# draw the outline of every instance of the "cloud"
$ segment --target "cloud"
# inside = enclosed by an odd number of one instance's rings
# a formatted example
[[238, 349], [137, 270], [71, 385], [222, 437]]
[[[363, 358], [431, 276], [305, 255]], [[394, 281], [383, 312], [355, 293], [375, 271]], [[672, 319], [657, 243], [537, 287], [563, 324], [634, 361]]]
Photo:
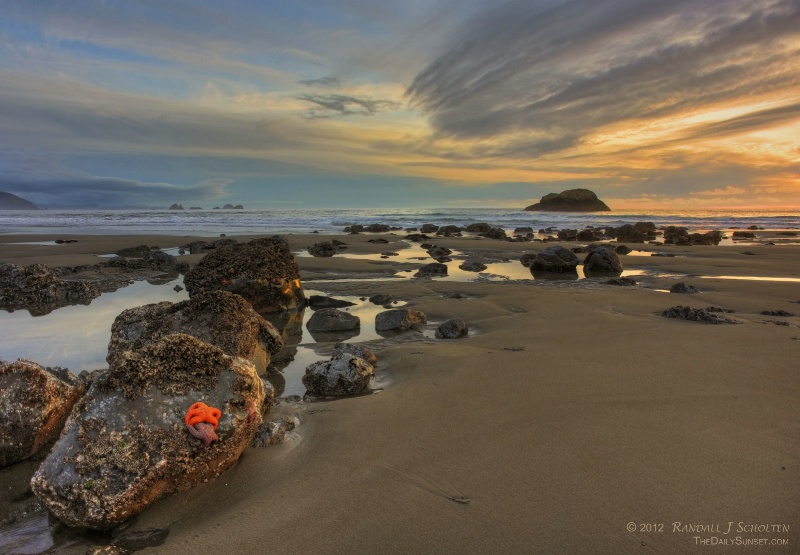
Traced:
[[[725, 3], [680, 1], [654, 2], [635, 0], [533, 2], [517, 0], [495, 7], [470, 20], [444, 50], [418, 74], [405, 93], [412, 103], [427, 114], [439, 135], [476, 140], [502, 137], [529, 142], [531, 136], [546, 135], [555, 146], [576, 142], [609, 126], [672, 116], [688, 111], [696, 112], [750, 96], [756, 98], [790, 96], [798, 85], [797, 41], [800, 36], [800, 4], [795, 0], [733, 0]], [[515, 156], [520, 149], [506, 146], [498, 154]]]
[[302, 94], [294, 97], [310, 103], [316, 106], [305, 112], [308, 118], [326, 118], [334, 116], [342, 116], [357, 115], [368, 116], [373, 115], [381, 111], [395, 109], [399, 107], [398, 103], [389, 100], [375, 99], [338, 94], [319, 95], [315, 94]]
[[299, 80], [298, 83], [304, 85], [314, 87], [337, 88], [341, 86], [341, 82], [338, 78], [330, 76], [315, 79]]

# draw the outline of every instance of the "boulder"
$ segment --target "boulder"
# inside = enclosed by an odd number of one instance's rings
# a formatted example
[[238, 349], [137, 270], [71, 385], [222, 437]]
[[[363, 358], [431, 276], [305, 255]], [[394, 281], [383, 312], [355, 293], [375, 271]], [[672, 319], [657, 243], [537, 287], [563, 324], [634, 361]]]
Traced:
[[12, 311], [18, 309], [27, 309], [34, 316], [44, 315], [60, 307], [75, 304], [89, 304], [92, 300], [100, 295], [100, 291], [95, 285], [85, 281], [66, 281], [61, 279], [51, 270], [43, 264], [34, 264], [23, 267], [15, 264], [0, 264], [0, 309]]
[[445, 236], [462, 236], [462, 230], [459, 226], [453, 225], [441, 226], [436, 232], [436, 235]]
[[306, 325], [309, 331], [314, 332], [330, 332], [354, 330], [360, 328], [360, 318], [347, 312], [338, 310], [334, 308], [326, 308], [315, 311], [309, 320]]
[[591, 229], [585, 229], [577, 232], [576, 236], [576, 240], [581, 241], [595, 241], [598, 237], [597, 233]]
[[373, 223], [365, 227], [364, 231], [368, 232], [377, 233], [383, 233], [387, 232], [391, 230], [390, 226], [386, 224]]
[[542, 197], [540, 202], [529, 206], [524, 209], [527, 211], [546, 211], [569, 212], [587, 212], [610, 211], [609, 207], [597, 197], [595, 193], [587, 189], [573, 189], [563, 191], [560, 193], [550, 193]]
[[753, 232], [747, 231], [734, 231], [732, 235], [734, 239], [751, 239], [756, 237], [756, 236]]
[[420, 228], [420, 233], [426, 234], [431, 233], [435, 233], [439, 230], [439, 226], [433, 224], [427, 223], [429, 224], [423, 224]]
[[473, 233], [485, 233], [489, 232], [492, 228], [490, 224], [483, 222], [476, 223], [470, 224], [466, 226], [466, 231]]
[[402, 308], [404, 309], [393, 309], [376, 314], [375, 327], [377, 331], [400, 331], [412, 329], [414, 326], [427, 323], [427, 319], [425, 314], [416, 310]]
[[330, 242], [326, 241], [316, 243], [307, 249], [310, 254], [315, 257], [330, 257], [334, 256], [337, 252], [337, 246]]
[[670, 287], [670, 293], [691, 294], [700, 293], [700, 290], [695, 287], [684, 282], [680, 282], [675, 284]]
[[562, 229], [557, 232], [557, 236], [558, 240], [563, 241], [576, 241], [577, 239], [578, 229]]
[[613, 250], [619, 255], [626, 255], [633, 251], [625, 245], [619, 245]]
[[254, 309], [260, 313], [279, 312], [304, 306], [305, 300], [301, 285], [299, 268], [291, 253], [288, 242], [279, 237], [270, 237], [220, 247], [206, 255], [200, 262], [185, 275], [184, 284], [189, 293], [190, 297], [205, 291], [216, 290], [226, 290], [240, 295], [250, 302]]
[[715, 307], [708, 307], [704, 309], [695, 309], [688, 306], [676, 306], [662, 312], [662, 316], [668, 318], [675, 318], [712, 324], [737, 324], [740, 322], [723, 315], [723, 314], [729, 311]]
[[612, 247], [605, 245], [600, 245], [591, 249], [584, 260], [584, 274], [588, 276], [591, 274], [618, 274], [622, 272], [623, 268], [618, 256]]
[[443, 277], [448, 275], [447, 265], [438, 262], [434, 263], [428, 264], [420, 268], [414, 275], [414, 277]]
[[560, 246], [551, 246], [537, 253], [530, 265], [531, 271], [543, 272], [572, 273], [576, 272], [576, 267], [579, 261], [576, 255], [570, 250]]
[[435, 333], [435, 337], [442, 339], [454, 339], [464, 337], [468, 335], [468, 327], [465, 321], [460, 318], [452, 318], [439, 325]]
[[43, 367], [36, 363], [25, 359], [19, 359], [12, 363], [0, 361], [0, 468], [25, 459], [35, 454], [45, 445], [57, 437], [61, 431], [71, 409], [85, 391], [85, 384], [68, 370], [58, 367]]
[[374, 374], [374, 367], [363, 359], [348, 353], [342, 353], [328, 361], [321, 361], [308, 366], [302, 379], [303, 383], [310, 392], [319, 395], [345, 396], [359, 394], [365, 390]]
[[180, 333], [189, 335], [219, 348], [227, 355], [246, 359], [253, 363], [259, 372], [265, 372], [273, 355], [277, 354], [285, 345], [279, 331], [255, 311], [249, 303], [240, 296], [224, 291], [209, 291], [175, 304], [166, 301], [125, 310], [117, 316], [112, 326], [107, 358], [107, 362], [112, 366], [125, 357], [126, 351], [138, 351], [171, 334]]
[[334, 347], [331, 358], [335, 358], [339, 357], [343, 354], [348, 354], [363, 359], [373, 366], [377, 366], [377, 357], [373, 352], [362, 346], [350, 343], [337, 343]]
[[[97, 376], [87, 392], [74, 408], [60, 438], [31, 480], [32, 491], [55, 516], [70, 526], [99, 530], [109, 530], [135, 515], [157, 500], [214, 478], [235, 463], [261, 424], [265, 392], [264, 384], [251, 363], [243, 359], [227, 356], [218, 348], [182, 333], [167, 336], [137, 352], [126, 352], [114, 366]], [[210, 423], [201, 426], [217, 439], [205, 447], [188, 431], [184, 420], [188, 409], [199, 401], [222, 412], [215, 431]]]

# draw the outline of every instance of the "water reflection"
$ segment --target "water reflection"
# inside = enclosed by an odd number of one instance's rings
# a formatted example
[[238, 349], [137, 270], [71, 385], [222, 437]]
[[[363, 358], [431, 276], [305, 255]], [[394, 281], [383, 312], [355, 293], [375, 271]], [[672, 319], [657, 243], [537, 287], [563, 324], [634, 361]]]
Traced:
[[177, 302], [188, 299], [187, 291], [175, 292], [174, 285], [182, 285], [182, 279], [178, 277], [161, 285], [154, 285], [144, 281], [138, 281], [113, 293], [104, 293], [87, 305], [73, 305], [61, 308], [44, 316], [33, 317], [27, 311], [19, 310], [12, 313], [0, 311], [0, 358], [11, 361], [20, 358], [27, 358], [46, 366], [63, 366], [77, 373], [83, 370], [94, 370], [106, 367], [105, 360], [113, 321], [123, 310], [166, 300]]

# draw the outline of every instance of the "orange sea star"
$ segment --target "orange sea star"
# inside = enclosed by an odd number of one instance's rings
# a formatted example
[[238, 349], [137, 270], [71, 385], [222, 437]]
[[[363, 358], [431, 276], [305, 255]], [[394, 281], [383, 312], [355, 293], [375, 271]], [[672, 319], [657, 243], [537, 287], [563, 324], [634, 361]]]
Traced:
[[197, 402], [190, 407], [186, 414], [184, 419], [187, 430], [192, 436], [203, 441], [203, 448], [207, 448], [211, 443], [220, 440], [214, 431], [218, 426], [218, 422], [221, 415], [220, 410], [209, 406], [201, 402]]

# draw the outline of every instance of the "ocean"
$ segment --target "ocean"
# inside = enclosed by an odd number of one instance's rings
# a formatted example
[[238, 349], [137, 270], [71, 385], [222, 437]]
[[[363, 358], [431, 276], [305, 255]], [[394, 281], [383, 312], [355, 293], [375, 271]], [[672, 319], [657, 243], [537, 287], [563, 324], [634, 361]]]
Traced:
[[213, 236], [221, 234], [307, 233], [316, 231], [322, 233], [339, 233], [348, 225], [380, 223], [403, 228], [414, 228], [426, 223], [464, 226], [471, 223], [486, 222], [510, 231], [517, 227], [529, 226], [536, 230], [550, 227], [582, 229], [588, 226], [605, 227], [650, 220], [658, 226], [674, 225], [687, 227], [692, 231], [722, 230], [748, 227], [753, 225], [767, 229], [800, 229], [800, 211], [619, 211], [600, 213], [527, 212], [517, 209], [488, 208], [448, 209], [426, 209], [239, 210], [68, 210], [0, 211], [0, 233], [146, 234], [187, 235]]

